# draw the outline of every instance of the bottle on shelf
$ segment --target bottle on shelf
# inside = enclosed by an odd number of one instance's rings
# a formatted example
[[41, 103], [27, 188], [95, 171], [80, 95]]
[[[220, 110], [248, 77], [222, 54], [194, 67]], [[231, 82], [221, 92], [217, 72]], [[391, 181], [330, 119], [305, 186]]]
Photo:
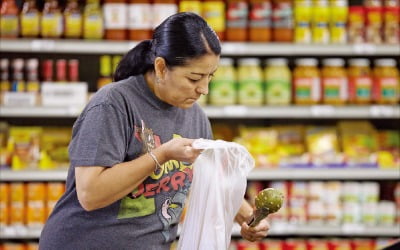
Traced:
[[291, 93], [291, 73], [289, 68], [287, 59], [283, 58], [274, 58], [266, 60], [265, 76], [265, 99], [267, 105], [289, 105], [291, 101], [292, 94]]
[[348, 99], [348, 80], [346, 71], [344, 67], [345, 61], [341, 58], [330, 58], [322, 60], [323, 67], [321, 71], [322, 95], [322, 99], [324, 104], [338, 105], [342, 105], [347, 103]]
[[1, 2], [0, 11], [0, 37], [3, 38], [17, 38], [19, 34], [19, 10], [16, 4], [16, 0], [5, 0]]
[[329, 5], [327, 0], [313, 0], [312, 21], [312, 41], [313, 43], [322, 44], [328, 44], [330, 40], [329, 28], [330, 10]]
[[250, 0], [249, 7], [249, 30], [248, 32], [249, 40], [253, 42], [269, 42], [271, 39], [271, 28], [272, 24], [271, 21], [272, 11], [271, 0]]
[[41, 34], [42, 38], [60, 38], [62, 35], [64, 30], [63, 23], [63, 17], [60, 6], [59, 5], [57, 0], [46, 0], [43, 8], [41, 20]]
[[168, 17], [178, 12], [178, 6], [176, 0], [154, 0], [153, 3], [153, 28], [157, 27], [160, 24]]
[[292, 0], [273, 0], [273, 10], [272, 14], [273, 28], [272, 33], [273, 41], [280, 42], [293, 42], [293, 4]]
[[47, 59], [42, 62], [42, 81], [45, 82], [52, 82], [53, 80], [53, 60], [51, 59]]
[[248, 0], [226, 0], [227, 7], [226, 16], [226, 31], [225, 33], [227, 41], [246, 41], [248, 37]]
[[321, 100], [321, 93], [320, 72], [318, 68], [318, 63], [317, 59], [313, 58], [300, 58], [295, 61], [296, 66], [293, 72], [293, 88], [294, 102], [295, 104], [306, 105], [318, 104]]
[[21, 58], [17, 58], [12, 61], [12, 69], [13, 75], [11, 85], [11, 90], [15, 92], [21, 92], [25, 91], [25, 87], [24, 74], [23, 69], [24, 71], [24, 60]]
[[75, 59], [71, 59], [69, 60], [68, 61], [68, 80], [71, 82], [79, 82], [79, 60]]
[[225, 28], [226, 24], [225, 15], [225, 4], [224, 0], [204, 0], [202, 6], [202, 15], [203, 17], [207, 22], [214, 30], [221, 41], [225, 40]]
[[11, 90], [11, 85], [9, 79], [9, 59], [7, 58], [1, 58], [0, 61], [0, 92], [6, 92]]
[[99, 89], [107, 84], [111, 83], [112, 81], [112, 76], [111, 78], [112, 73], [112, 69], [111, 56], [107, 55], [104, 55], [100, 57], [100, 76], [97, 81], [97, 89]]
[[202, 4], [201, 0], [180, 0], [179, 2], [178, 11], [181, 12], [191, 12], [197, 14], [201, 16], [202, 12]]
[[103, 4], [104, 25], [105, 29], [105, 33], [104, 38], [110, 40], [127, 40], [128, 10], [128, 6], [127, 1], [123, 0], [105, 0]]
[[365, 40], [365, 19], [366, 19], [365, 15], [365, 10], [364, 6], [360, 5], [351, 5], [350, 7], [349, 5], [348, 21], [347, 25], [348, 41], [349, 43], [358, 44], [363, 43]]
[[32, 92], [39, 93], [40, 89], [40, 83], [38, 77], [38, 70], [39, 62], [37, 58], [31, 58], [26, 61], [26, 81], [27, 79], [26, 85], [26, 89], [28, 92]]
[[218, 70], [214, 74], [213, 78], [210, 82], [209, 105], [232, 105], [236, 104], [237, 95], [236, 86], [236, 72], [233, 63], [234, 63], [232, 58], [224, 58], [226, 57], [220, 59]]
[[23, 4], [22, 10], [20, 15], [21, 27], [21, 36], [24, 37], [29, 37], [34, 38], [39, 36], [40, 32], [40, 16], [41, 14], [36, 5], [36, 1], [34, 0], [25, 0]]
[[374, 70], [374, 101], [379, 104], [395, 104], [399, 102], [400, 89], [399, 76], [399, 71], [396, 67], [396, 60], [389, 58], [384, 58], [382, 59], [376, 59], [374, 62], [375, 67]]
[[237, 71], [238, 79], [238, 103], [242, 105], [246, 105], [259, 106], [263, 104], [264, 100], [264, 96], [263, 79], [262, 70], [260, 66], [260, 60], [257, 58], [242, 58], [238, 60], [238, 67]]
[[60, 82], [63, 83], [67, 82], [67, 61], [64, 59], [58, 59], [56, 62], [56, 82]]
[[98, 0], [87, 0], [85, 7], [84, 5], [83, 18], [83, 38], [86, 39], [102, 39], [104, 35], [103, 15], [100, 6], [100, 1]]
[[334, 1], [330, 1], [330, 6], [331, 12], [329, 24], [331, 43], [338, 44], [343, 44], [347, 43], [347, 27], [346, 27], [348, 15], [348, 1], [346, 0], [332, 0]]
[[383, 35], [385, 43], [392, 44], [399, 44], [400, 42], [400, 29], [399, 25], [400, 19], [400, 1], [398, 0], [385, 0], [384, 5], [384, 14], [383, 12], [384, 18], [384, 28]]
[[77, 0], [68, 0], [65, 8], [63, 13], [64, 21], [64, 28], [65, 26], [64, 37], [67, 38], [72, 38], [77, 39], [81, 38], [82, 34], [82, 13], [79, 4]]
[[372, 99], [372, 78], [370, 66], [370, 61], [365, 58], [354, 58], [349, 60], [348, 76], [349, 84], [349, 102], [353, 104], [367, 104], [371, 103]]
[[302, 0], [300, 1], [295, 1], [294, 4], [294, 40], [296, 43], [305, 44], [310, 44], [312, 39], [311, 31], [311, 27], [312, 5], [312, 1], [310, 0]]
[[374, 44], [380, 44], [382, 43], [382, 39], [383, 17], [383, 8], [381, 0], [365, 0], [364, 3], [365, 8], [366, 12], [366, 28], [365, 26], [366, 34], [366, 42]]
[[128, 21], [129, 35], [129, 39], [138, 41], [141, 40], [151, 39], [152, 35], [152, 15], [148, 14], [152, 12], [152, 5], [150, 0], [130, 0], [128, 10]]

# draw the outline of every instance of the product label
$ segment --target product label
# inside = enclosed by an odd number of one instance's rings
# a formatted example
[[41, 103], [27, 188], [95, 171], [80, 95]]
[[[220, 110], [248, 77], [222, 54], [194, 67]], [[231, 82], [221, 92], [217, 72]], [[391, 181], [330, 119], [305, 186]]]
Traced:
[[275, 28], [292, 28], [293, 26], [292, 9], [292, 5], [289, 3], [280, 3], [278, 2], [275, 7], [274, 5], [272, 16], [273, 26]]
[[232, 28], [247, 28], [248, 12], [248, 4], [245, 2], [235, 2], [233, 3], [229, 3], [227, 7], [228, 8], [227, 13], [227, 27]]
[[398, 82], [396, 78], [394, 77], [383, 77], [377, 79], [377, 83], [379, 91], [378, 94], [378, 99], [382, 101], [393, 101], [397, 100], [399, 91]]
[[347, 95], [348, 91], [347, 86], [347, 79], [344, 77], [326, 77], [322, 79], [323, 89], [324, 87], [323, 96], [324, 100], [329, 101], [335, 101], [339, 100], [343, 101], [347, 100]]
[[362, 100], [367, 101], [371, 100], [372, 86], [372, 79], [369, 77], [353, 77], [349, 78], [349, 92], [355, 100]]
[[153, 22], [153, 26], [154, 28], [161, 24], [166, 18], [173, 14], [177, 13], [178, 9], [176, 4], [153, 4], [153, 13], [154, 17]]
[[57, 37], [61, 36], [63, 29], [62, 15], [58, 13], [53, 13], [55, 14], [46, 14], [42, 16], [41, 29], [42, 27], [41, 33], [43, 37]]
[[249, 6], [251, 7], [249, 18], [250, 22], [250, 27], [255, 28], [270, 28], [271, 26], [271, 18], [272, 12], [271, 5], [268, 1], [264, 3], [253, 3]]
[[262, 82], [261, 82], [257, 80], [253, 80], [249, 79], [250, 80], [243, 80], [239, 82], [239, 87], [238, 85], [239, 92], [238, 96], [239, 100], [239, 104], [246, 105], [262, 105], [263, 103], [263, 95], [264, 97]]
[[201, 1], [186, 1], [182, 0], [184, 1], [180, 1], [179, 6], [179, 12], [191, 12], [195, 13], [199, 15], [201, 15], [202, 7]]
[[104, 24], [105, 28], [108, 29], [126, 29], [128, 25], [128, 16], [127, 18], [128, 5], [123, 3], [112, 3], [114, 4], [109, 3], [105, 3], [103, 6]]
[[135, 30], [136, 29], [140, 29], [145, 30], [152, 29], [152, 15], [149, 15], [149, 13], [152, 13], [152, 8], [151, 4], [146, 4], [142, 3], [144, 4], [130, 4], [129, 7], [128, 15], [129, 19], [128, 24], [129, 29]]
[[38, 13], [26, 13], [28, 14], [21, 15], [21, 35], [24, 36], [39, 36], [40, 18]]
[[89, 15], [85, 17], [85, 18], [83, 30], [83, 37], [86, 39], [101, 39], [103, 36], [103, 31], [104, 33], [103, 26], [103, 20], [101, 15]]
[[317, 102], [321, 99], [320, 90], [320, 81], [318, 77], [311, 77], [309, 78], [305, 77], [299, 78], [299, 77], [294, 79], [295, 91], [295, 98], [296, 100], [305, 101], [313, 101]]
[[312, 10], [311, 5], [305, 5], [303, 6], [295, 6], [294, 11], [294, 17], [296, 22], [311, 22], [311, 16]]
[[314, 23], [312, 29], [312, 41], [315, 43], [325, 44], [329, 43], [330, 36], [327, 22], [317, 22], [319, 23]]
[[290, 84], [288, 81], [280, 79], [271, 79], [266, 82], [266, 100], [267, 104], [288, 104], [290, 103], [291, 95]]
[[230, 80], [213, 80], [210, 84], [210, 104], [215, 105], [231, 105], [235, 104], [236, 99], [236, 95], [235, 82]]
[[204, 2], [203, 5], [203, 16], [204, 18], [210, 26], [212, 28], [217, 32], [221, 32], [225, 30], [225, 6], [224, 2], [220, 1], [215, 1], [217, 2]]
[[310, 23], [306, 22], [300, 22], [296, 24], [295, 31], [295, 42], [297, 43], [310, 44], [311, 42], [311, 32]]
[[346, 43], [347, 38], [347, 34], [346, 23], [344, 22], [336, 22], [332, 24], [330, 29], [331, 37], [331, 42], [333, 43], [342, 44]]
[[65, 36], [68, 37], [73, 37], [77, 38], [81, 36], [82, 30], [82, 16], [79, 14], [69, 14], [65, 16]]
[[14, 15], [2, 15], [0, 18], [0, 32], [2, 36], [18, 36], [18, 30], [19, 32], [18, 25], [18, 16]]

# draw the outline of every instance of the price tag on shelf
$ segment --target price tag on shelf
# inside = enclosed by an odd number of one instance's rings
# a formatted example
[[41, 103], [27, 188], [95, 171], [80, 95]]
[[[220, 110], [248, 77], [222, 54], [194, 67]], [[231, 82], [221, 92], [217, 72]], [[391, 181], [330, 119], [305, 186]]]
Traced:
[[325, 105], [314, 105], [316, 106], [312, 106], [310, 111], [312, 116], [316, 117], [323, 116], [333, 116], [335, 113], [335, 109], [333, 106]]
[[375, 54], [377, 50], [376, 46], [373, 44], [356, 44], [353, 46], [353, 50], [355, 54]]
[[370, 115], [373, 117], [391, 117], [395, 115], [395, 111], [393, 107], [391, 106], [375, 106], [375, 105], [370, 107]]
[[24, 106], [29, 106], [27, 107], [35, 106], [37, 99], [36, 93], [24, 92], [5, 92], [3, 97], [4, 99], [4, 105], [7, 106], [19, 106], [17, 107]]
[[236, 106], [225, 106], [223, 109], [223, 111], [224, 115], [229, 116], [245, 116], [248, 112], [248, 108], [245, 106], [240, 105]]
[[62, 83], [44, 82], [41, 87], [42, 99], [42, 106], [82, 106], [86, 105], [88, 92], [88, 87], [87, 83], [83, 82], [70, 83]]
[[33, 40], [31, 43], [31, 47], [32, 51], [50, 51], [54, 50], [55, 46], [55, 41], [51, 40]]
[[365, 231], [365, 226], [360, 224], [343, 224], [341, 229], [343, 233], [353, 235], [351, 234], [357, 233], [359, 234]]

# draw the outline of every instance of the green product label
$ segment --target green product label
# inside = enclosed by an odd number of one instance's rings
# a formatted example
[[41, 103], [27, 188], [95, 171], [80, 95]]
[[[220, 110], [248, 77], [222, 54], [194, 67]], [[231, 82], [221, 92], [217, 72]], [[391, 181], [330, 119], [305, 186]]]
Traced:
[[290, 102], [291, 94], [291, 90], [289, 82], [284, 80], [278, 79], [271, 79], [266, 82], [266, 100], [268, 104], [289, 104]]
[[302, 88], [298, 87], [296, 90], [296, 98], [299, 99], [306, 99], [311, 98], [311, 89], [309, 88]]
[[339, 89], [337, 88], [326, 88], [324, 92], [324, 96], [328, 98], [340, 98], [339, 93]]
[[369, 98], [371, 94], [370, 89], [368, 88], [359, 88], [356, 90], [356, 94], [358, 98]]
[[391, 88], [383, 88], [382, 91], [382, 96], [386, 98], [394, 98], [395, 96], [395, 89]]
[[235, 104], [236, 98], [236, 92], [235, 85], [234, 81], [226, 80], [220, 80], [216, 81], [212, 81], [210, 84], [210, 104], [215, 105], [231, 105]]
[[239, 83], [239, 104], [248, 105], [259, 105], [263, 104], [263, 95], [264, 97], [263, 89], [263, 85], [261, 81], [255, 80], [244, 80], [240, 82]]

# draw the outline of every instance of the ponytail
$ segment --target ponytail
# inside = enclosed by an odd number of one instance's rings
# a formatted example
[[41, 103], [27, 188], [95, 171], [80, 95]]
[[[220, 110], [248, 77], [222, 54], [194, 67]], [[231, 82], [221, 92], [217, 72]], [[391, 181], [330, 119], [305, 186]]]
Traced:
[[152, 51], [152, 40], [144, 40], [138, 44], [127, 53], [123, 57], [119, 63], [114, 74], [114, 81], [119, 81], [128, 78], [132, 76], [144, 74], [146, 72], [150, 69], [154, 68], [154, 57]]

